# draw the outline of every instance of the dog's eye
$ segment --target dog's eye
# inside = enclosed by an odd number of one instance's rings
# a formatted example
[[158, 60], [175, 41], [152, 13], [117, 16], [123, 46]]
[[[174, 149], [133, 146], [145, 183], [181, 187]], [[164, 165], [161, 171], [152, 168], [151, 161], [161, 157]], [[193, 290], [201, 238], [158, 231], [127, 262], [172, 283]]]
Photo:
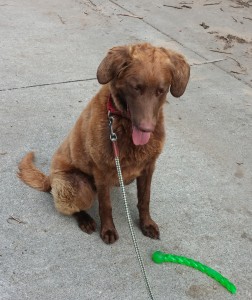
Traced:
[[156, 91], [156, 95], [159, 96], [163, 94], [164, 94], [165, 90], [161, 88], [158, 88]]
[[141, 85], [138, 85], [134, 86], [134, 88], [136, 91], [141, 92], [142, 90], [142, 86]]

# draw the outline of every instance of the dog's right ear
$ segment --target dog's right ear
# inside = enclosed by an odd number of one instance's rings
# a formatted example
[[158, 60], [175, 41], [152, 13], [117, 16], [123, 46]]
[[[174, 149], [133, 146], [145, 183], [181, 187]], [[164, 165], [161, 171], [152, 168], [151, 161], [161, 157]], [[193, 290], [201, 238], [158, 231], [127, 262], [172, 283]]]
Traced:
[[99, 83], [101, 84], [105, 84], [109, 82], [113, 79], [123, 70], [128, 67], [129, 64], [131, 60], [129, 48], [126, 46], [118, 46], [120, 47], [115, 47], [111, 49], [110, 50], [100, 64], [97, 70], [97, 78]]

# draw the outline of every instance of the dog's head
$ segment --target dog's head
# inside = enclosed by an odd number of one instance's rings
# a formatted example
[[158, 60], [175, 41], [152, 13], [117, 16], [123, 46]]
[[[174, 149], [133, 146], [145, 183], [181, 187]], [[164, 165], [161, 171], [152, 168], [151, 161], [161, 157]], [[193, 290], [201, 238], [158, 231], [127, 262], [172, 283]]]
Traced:
[[109, 82], [112, 96], [116, 105], [119, 110], [129, 110], [133, 126], [133, 142], [136, 144], [144, 144], [148, 142], [150, 135], [154, 130], [157, 122], [160, 109], [165, 102], [166, 96], [169, 90], [174, 97], [180, 97], [185, 91], [190, 75], [190, 67], [183, 56], [170, 50], [162, 48], [154, 47], [149, 44], [135, 44], [137, 45], [115, 47], [110, 50], [107, 55], [100, 64], [97, 71], [97, 78], [100, 84], [105, 84]]

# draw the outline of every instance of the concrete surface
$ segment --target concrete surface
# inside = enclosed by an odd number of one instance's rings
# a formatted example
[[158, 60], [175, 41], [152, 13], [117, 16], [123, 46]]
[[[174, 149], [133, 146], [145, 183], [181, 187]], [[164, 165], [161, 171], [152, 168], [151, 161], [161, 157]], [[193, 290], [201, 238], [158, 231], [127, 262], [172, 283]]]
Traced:
[[[99, 88], [95, 76], [97, 66], [109, 48], [116, 45], [145, 41], [175, 49], [183, 53], [192, 65], [191, 78], [186, 94], [179, 101], [169, 96], [169, 102], [166, 106], [167, 141], [165, 149], [158, 162], [152, 188], [152, 206], [153, 217], [161, 227], [161, 241], [153, 241], [143, 236], [137, 226], [136, 193], [134, 184], [127, 187], [127, 194], [138, 240], [155, 298], [187, 300], [192, 299], [252, 299], [252, 200], [252, 159], [251, 155], [252, 143], [251, 132], [252, 108], [251, 11], [252, 1], [159, 1], [45, 0], [0, 0], [0, 122], [1, 126], [0, 161], [1, 184], [0, 193], [1, 204], [0, 217], [0, 300], [101, 299], [149, 299], [135, 256], [119, 189], [113, 191], [114, 220], [120, 236], [119, 241], [110, 246], [103, 244], [97, 232], [89, 236], [82, 233], [73, 219], [59, 215], [54, 209], [51, 196], [29, 188], [18, 181], [15, 175], [18, 161], [29, 150], [36, 150], [38, 166], [48, 173], [50, 157], [74, 123], [86, 103]], [[194, 258], [219, 271], [237, 285], [237, 295], [231, 295], [217, 283], [198, 271], [179, 265], [154, 265], [150, 258], [151, 252], [157, 249]], [[98, 222], [97, 203], [90, 212]], [[132, 18], [130, 13], [142, 18]]]

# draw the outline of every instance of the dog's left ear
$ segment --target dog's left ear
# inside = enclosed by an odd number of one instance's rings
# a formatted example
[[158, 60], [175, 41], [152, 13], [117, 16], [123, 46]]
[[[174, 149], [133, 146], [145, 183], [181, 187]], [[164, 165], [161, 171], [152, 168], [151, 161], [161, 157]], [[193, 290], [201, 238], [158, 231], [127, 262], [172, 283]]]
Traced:
[[99, 83], [101, 84], [105, 84], [109, 82], [114, 78], [124, 69], [128, 66], [131, 60], [129, 49], [127, 46], [118, 46], [120, 47], [115, 47], [111, 49], [110, 50], [100, 64], [97, 70], [97, 78]]
[[175, 97], [180, 97], [184, 92], [186, 88], [190, 75], [190, 67], [184, 57], [180, 54], [167, 49], [161, 48], [167, 55], [169, 58], [172, 65], [172, 80], [170, 90], [171, 94]]

